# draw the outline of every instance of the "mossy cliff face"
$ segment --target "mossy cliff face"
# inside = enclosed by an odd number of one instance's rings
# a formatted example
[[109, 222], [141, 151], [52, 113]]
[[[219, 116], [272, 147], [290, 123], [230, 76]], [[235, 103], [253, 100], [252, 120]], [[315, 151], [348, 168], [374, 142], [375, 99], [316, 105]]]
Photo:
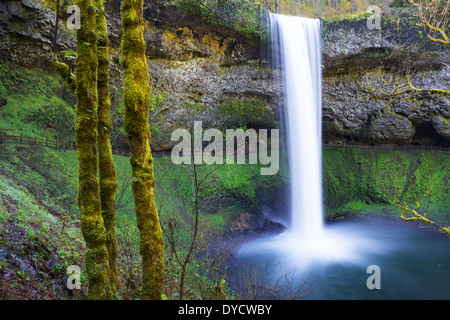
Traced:
[[[50, 68], [52, 65], [52, 44], [54, 32], [55, 18], [55, 12], [52, 8], [48, 7], [44, 0], [14, 0], [0, 2], [0, 56], [5, 59], [27, 67], [39, 67]], [[60, 23], [59, 37], [57, 42], [60, 50], [71, 50], [75, 51], [76, 38], [74, 32], [69, 32], [64, 23]]]
[[415, 96], [410, 100], [369, 99], [368, 91], [363, 88], [376, 88], [390, 94], [395, 88], [397, 83], [401, 85], [407, 84], [407, 76], [410, 76], [412, 85], [417, 88], [432, 89], [448, 89], [450, 85], [450, 56], [445, 46], [427, 39], [424, 28], [418, 27], [416, 18], [406, 12], [401, 13], [391, 12], [381, 18], [380, 29], [368, 29], [366, 15], [358, 18], [329, 20], [324, 21], [322, 30], [324, 59], [323, 105], [324, 135], [325, 142], [343, 142], [367, 144], [415, 144], [450, 145], [449, 134], [450, 101], [449, 97], [425, 96]]
[[[164, 102], [151, 112], [151, 117], [158, 115], [162, 120], [161, 130], [169, 132], [180, 126], [191, 125], [192, 120], [202, 120], [204, 127], [227, 127], [231, 122], [248, 127], [273, 127], [278, 116], [276, 97], [281, 88], [273, 83], [273, 69], [267, 64], [261, 64], [259, 45], [251, 44], [237, 32], [199, 20], [197, 16], [189, 16], [175, 7], [165, 8], [145, 7], [144, 14], [146, 19], [144, 34], [152, 94], [164, 96]], [[222, 116], [224, 111], [239, 108], [246, 105], [251, 112], [236, 113], [230, 112], [227, 117]], [[254, 111], [255, 106], [259, 107], [256, 113], [264, 115], [257, 120]], [[121, 75], [117, 74], [117, 80]]]
[[[201, 21], [199, 17], [192, 17], [176, 7], [166, 7], [148, 2], [144, 3], [144, 32], [147, 60], [153, 96], [160, 95], [164, 100], [150, 117], [159, 116], [160, 130], [168, 132], [191, 119], [203, 120], [205, 126], [225, 126], [222, 115], [224, 110], [248, 105], [252, 112], [248, 113], [244, 112], [229, 121], [247, 126], [273, 127], [277, 116], [275, 96], [279, 88], [273, 83], [271, 66], [261, 64], [259, 47], [249, 41], [236, 31]], [[16, 0], [6, 4], [0, 4], [0, 35], [3, 57], [21, 65], [46, 68], [52, 68], [51, 46], [53, 38], [55, 12], [43, 2], [35, 1], [32, 6], [27, 0]], [[112, 97], [113, 111], [121, 101], [123, 77], [123, 70], [119, 65], [122, 29], [119, 1], [110, 1], [105, 7], [108, 17], [111, 62], [110, 71], [111, 90], [116, 93], [117, 98]], [[66, 29], [65, 22], [70, 15], [62, 13], [58, 43], [58, 50], [75, 50], [75, 33]], [[256, 105], [260, 110], [255, 114], [264, 114], [263, 118], [258, 121], [253, 110]], [[60, 55], [59, 60], [72, 63]]]
[[[407, 13], [390, 12], [382, 15], [380, 30], [367, 28], [368, 15], [359, 17], [325, 20], [322, 27], [323, 49], [323, 114], [324, 142], [345, 142], [365, 144], [416, 144], [448, 145], [450, 140], [450, 99], [424, 96], [406, 101], [370, 100], [363, 87], [378, 88], [389, 92], [395, 88], [386, 83], [405, 83], [405, 75], [410, 74], [414, 87], [448, 89], [450, 85], [450, 62], [448, 48], [427, 39], [425, 30], [417, 26], [413, 16]], [[270, 48], [264, 48], [236, 30], [231, 30], [185, 11], [171, 3], [177, 1], [145, 1], [144, 6], [144, 35], [152, 99], [160, 101], [149, 108], [152, 122], [153, 142], [163, 149], [170, 148], [170, 134], [174, 128], [188, 124], [193, 120], [202, 120], [204, 127], [226, 127], [235, 126], [265, 128], [276, 126], [283, 109], [276, 97], [283, 93], [281, 85], [274, 80], [279, 72], [270, 66]], [[6, 58], [22, 65], [43, 67], [51, 65], [51, 43], [53, 31], [54, 11], [38, 1], [16, 0], [0, 5], [0, 49]], [[119, 64], [122, 29], [120, 14], [120, 1], [114, 0], [105, 5], [108, 16], [111, 64], [110, 69], [113, 110], [120, 111], [123, 77], [123, 71]], [[65, 18], [60, 18], [61, 28], [58, 40], [60, 50], [75, 50], [74, 34], [65, 29]], [[121, 119], [122, 115], [113, 113], [113, 118]], [[123, 135], [115, 141], [126, 142]], [[120, 121], [113, 126], [122, 127]]]
[[422, 213], [428, 212], [431, 220], [447, 225], [450, 221], [449, 206], [450, 202], [449, 167], [449, 157], [447, 152], [437, 151], [406, 150], [401, 151], [379, 150], [368, 150], [344, 148], [325, 148], [323, 152], [323, 183], [326, 212], [329, 215], [340, 213], [362, 214], [371, 213], [391, 214], [395, 217], [400, 217], [400, 210], [390, 203], [397, 198], [412, 207], [416, 206], [416, 201], [423, 199], [418, 211]]
[[[380, 30], [370, 30], [367, 26], [367, 16], [323, 21], [322, 35], [323, 41], [323, 98], [324, 142], [346, 142], [364, 144], [400, 144], [449, 145], [449, 134], [450, 100], [444, 97], [424, 96], [406, 101], [370, 100], [364, 87], [378, 88], [390, 92], [396, 88], [388, 83], [406, 83], [406, 75], [410, 74], [413, 85], [418, 88], [432, 88], [445, 89], [450, 87], [449, 55], [444, 46], [429, 41], [424, 30], [417, 26], [415, 18], [407, 13], [390, 12], [382, 18]], [[169, 131], [193, 118], [204, 121], [205, 126], [226, 127], [233, 123], [248, 127], [262, 127], [269, 128], [276, 125], [285, 109], [276, 98], [284, 92], [282, 86], [274, 81], [280, 71], [270, 67], [270, 48], [262, 48], [245, 40], [242, 35], [204, 21], [188, 18], [172, 7], [163, 6], [146, 8], [146, 26], [145, 33], [151, 85], [155, 94], [164, 94], [164, 103], [154, 112], [163, 119], [164, 124], [161, 129]], [[235, 117], [238, 112], [227, 112], [227, 118], [233, 118], [228, 123], [224, 121], [223, 110], [234, 110], [236, 106], [244, 106], [245, 111], [256, 105], [268, 111], [258, 119], [246, 115]]]

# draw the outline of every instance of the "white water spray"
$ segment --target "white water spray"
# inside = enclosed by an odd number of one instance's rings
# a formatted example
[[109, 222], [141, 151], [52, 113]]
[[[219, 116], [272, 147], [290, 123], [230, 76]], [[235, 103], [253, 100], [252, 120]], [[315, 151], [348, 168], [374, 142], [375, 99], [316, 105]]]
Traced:
[[284, 84], [284, 104], [286, 108], [286, 119], [285, 123], [289, 149], [289, 163], [291, 182], [290, 206], [291, 212], [290, 231], [305, 241], [315, 241], [322, 235], [323, 225], [323, 218], [321, 140], [321, 124], [322, 120], [321, 103], [322, 89], [321, 28], [320, 20], [275, 14], [269, 13], [267, 19], [271, 32], [274, 68], [283, 69], [283, 78], [276, 79]]
[[296, 234], [304, 240], [315, 241], [321, 236], [323, 227], [321, 142], [321, 84], [322, 80], [321, 65], [320, 20], [280, 15], [273, 15], [279, 26], [280, 38], [283, 48], [282, 52], [284, 67], [287, 115], [291, 185], [291, 232]]
[[[442, 266], [446, 264], [439, 262], [449, 256], [441, 253], [447, 249], [439, 249], [433, 259], [438, 262], [430, 263], [424, 259], [426, 267], [415, 268], [419, 261], [417, 257], [433, 248], [426, 239], [424, 243], [426, 249], [417, 249], [417, 233], [398, 226], [382, 223], [345, 222], [328, 225], [324, 223], [321, 166], [321, 69], [320, 24], [318, 20], [272, 14], [268, 13], [267, 18], [271, 32], [273, 65], [275, 70], [282, 70], [282, 76], [274, 80], [284, 86], [285, 92], [282, 103], [286, 106], [285, 126], [289, 149], [289, 164], [291, 185], [290, 204], [291, 221], [288, 230], [278, 235], [261, 237], [243, 244], [240, 251], [240, 256], [242, 263], [251, 262], [250, 267], [256, 262], [255, 275], [262, 271], [263, 287], [270, 285], [279, 287], [281, 279], [286, 279], [285, 287], [289, 290], [310, 281], [310, 275], [325, 287], [314, 293], [313, 298], [344, 298], [348, 299], [397, 298], [411, 297], [411, 292], [415, 289], [415, 295], [420, 298], [425, 291], [419, 286], [415, 287], [410, 275], [415, 273], [418, 279], [423, 279], [424, 270], [430, 270], [426, 276], [427, 281], [439, 272], [443, 272], [434, 280], [436, 293], [444, 296], [448, 295], [447, 286], [441, 285], [448, 274]], [[383, 290], [371, 290], [361, 278], [368, 266], [376, 265], [383, 271]], [[409, 254], [409, 258], [412, 263], [405, 263], [404, 259]], [[292, 271], [294, 275], [294, 284], [289, 278]], [[404, 272], [406, 266], [412, 266], [408, 273]], [[402, 254], [398, 255], [391, 253], [400, 250]], [[406, 239], [413, 239], [412, 243]]]
[[274, 68], [283, 70], [283, 76], [276, 80], [282, 82], [285, 90], [284, 101], [286, 108], [286, 128], [289, 150], [289, 165], [291, 186], [290, 203], [291, 219], [288, 231], [275, 237], [259, 239], [244, 245], [240, 253], [253, 254], [263, 252], [276, 255], [280, 260], [296, 267], [316, 261], [357, 261], [362, 250], [377, 250], [376, 244], [354, 230], [350, 229], [344, 232], [330, 228], [325, 228], [322, 187], [322, 143], [321, 139], [322, 107], [322, 76], [321, 25], [320, 20], [268, 13], [268, 21], [271, 32]]

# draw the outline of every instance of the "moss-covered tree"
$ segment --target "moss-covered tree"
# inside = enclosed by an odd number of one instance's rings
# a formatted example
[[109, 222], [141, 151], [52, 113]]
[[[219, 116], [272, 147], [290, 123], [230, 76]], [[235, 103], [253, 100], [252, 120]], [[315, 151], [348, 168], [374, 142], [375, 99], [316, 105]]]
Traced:
[[77, 99], [75, 127], [78, 163], [78, 184], [77, 201], [80, 211], [81, 229], [86, 244], [85, 259], [88, 284], [88, 299], [104, 299], [110, 296], [108, 254], [106, 246], [106, 233], [102, 215], [99, 188], [99, 181], [97, 177], [98, 165], [97, 149], [98, 105], [97, 82], [97, 72], [98, 62], [97, 53], [96, 12], [93, 0], [79, 0], [75, 3], [80, 7], [81, 21], [81, 28], [77, 30], [77, 54], [75, 72], [76, 95]]
[[[112, 299], [116, 293], [117, 271], [116, 261], [117, 259], [117, 243], [115, 229], [115, 193], [117, 186], [117, 176], [112, 157], [112, 149], [110, 139], [111, 126], [110, 115], [109, 76], [109, 67], [107, 27], [106, 16], [103, 5], [104, 0], [96, 0], [91, 4], [95, 15], [95, 27], [89, 31], [94, 32], [98, 42], [94, 42], [98, 51], [97, 56], [97, 113], [98, 117], [97, 124], [97, 139], [98, 159], [100, 183], [100, 198], [102, 214], [106, 233], [106, 245], [108, 253], [108, 260], [110, 284], [106, 293], [105, 298]], [[56, 51], [53, 57], [54, 66], [63, 78], [70, 89], [76, 92], [77, 82], [77, 77], [71, 71], [68, 65], [57, 60]], [[82, 45], [92, 49], [91, 42], [79, 40]], [[54, 43], [56, 43], [57, 27], [55, 25], [55, 36]], [[85, 57], [82, 56], [78, 61], [84, 61]], [[94, 71], [93, 65], [90, 70]], [[78, 68], [76, 74], [80, 72]], [[92, 54], [91, 59], [95, 58]], [[92, 116], [94, 114], [88, 111]], [[95, 35], [91, 35], [92, 39]]]
[[95, 0], [95, 4], [97, 9], [97, 18], [96, 23], [97, 27], [98, 49], [98, 77], [97, 81], [98, 101], [98, 136], [97, 140], [99, 165], [100, 190], [101, 206], [106, 232], [106, 244], [108, 252], [109, 272], [111, 291], [112, 295], [116, 294], [117, 271], [116, 261], [118, 252], [115, 228], [116, 219], [115, 206], [115, 194], [117, 187], [117, 176], [112, 156], [111, 137], [110, 133], [112, 128], [110, 117], [109, 74], [109, 62], [108, 49], [109, 43], [107, 33], [107, 23], [103, 5], [104, 0]]
[[121, 47], [121, 64], [125, 71], [124, 82], [124, 127], [131, 150], [130, 161], [132, 168], [132, 186], [138, 227], [140, 231], [140, 252], [143, 261], [142, 272], [143, 285], [141, 299], [160, 299], [163, 290], [164, 272], [164, 248], [161, 229], [155, 202], [154, 191], [155, 180], [153, 170], [153, 161], [150, 148], [150, 131], [148, 118], [149, 114], [149, 97], [150, 91], [148, 69], [145, 53], [143, 10], [143, 0], [122, 0], [121, 9], [123, 32]]

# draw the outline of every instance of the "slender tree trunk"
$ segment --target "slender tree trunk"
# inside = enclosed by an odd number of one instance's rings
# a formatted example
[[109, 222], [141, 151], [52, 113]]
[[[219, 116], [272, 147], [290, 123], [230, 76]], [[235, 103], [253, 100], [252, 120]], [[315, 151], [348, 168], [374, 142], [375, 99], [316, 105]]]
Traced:
[[97, 97], [97, 68], [98, 64], [97, 53], [96, 16], [93, 0], [78, 0], [77, 4], [80, 9], [82, 25], [77, 32], [76, 86], [76, 93], [77, 99], [75, 129], [78, 152], [78, 183], [77, 202], [80, 210], [81, 222], [81, 230], [86, 244], [85, 259], [88, 283], [88, 299], [103, 299], [107, 297], [109, 288], [108, 265], [108, 255], [106, 245], [106, 234], [102, 216], [99, 189], [99, 182], [97, 178], [98, 161], [97, 156]]
[[150, 91], [148, 69], [145, 53], [144, 28], [143, 21], [143, 0], [122, 0], [121, 11], [122, 16], [123, 34], [121, 46], [121, 64], [125, 71], [124, 84], [124, 102], [125, 106], [124, 117], [124, 127], [131, 150], [130, 161], [132, 168], [132, 183], [138, 227], [140, 231], [140, 251], [143, 261], [142, 273], [143, 285], [141, 299], [160, 299], [163, 291], [164, 271], [164, 258], [163, 254], [164, 248], [161, 229], [154, 196], [154, 186], [155, 182], [153, 170], [153, 160], [150, 148], [150, 132], [148, 120], [149, 110], [149, 97]]
[[57, 56], [58, 51], [57, 48], [57, 44], [59, 24], [60, 0], [55, 0], [56, 6], [56, 11], [55, 24], [53, 40], [53, 65], [58, 73], [60, 74], [65, 81], [68, 87], [75, 93], [76, 88], [75, 75], [71, 71], [68, 65], [62, 62], [59, 62]]
[[194, 230], [188, 252], [182, 265], [182, 270], [180, 278], [179, 299], [183, 301], [184, 295], [184, 288], [185, 278], [187, 267], [191, 260], [191, 257], [193, 253], [195, 245], [197, 241], [198, 228], [199, 218], [199, 186], [197, 170], [197, 165], [193, 164], [194, 183], [195, 193], [195, 213]]
[[109, 269], [110, 283], [112, 296], [107, 298], [112, 298], [116, 293], [117, 271], [116, 261], [118, 252], [115, 225], [116, 221], [115, 206], [115, 194], [117, 187], [117, 177], [112, 155], [111, 140], [110, 134], [112, 127], [110, 117], [109, 74], [109, 66], [107, 24], [103, 4], [103, 0], [96, 0], [96, 5], [99, 10], [97, 14], [98, 59], [98, 78], [97, 82], [98, 100], [98, 137], [97, 141], [98, 149], [100, 188], [100, 194], [102, 213], [106, 231], [106, 245], [108, 252]]
[[53, 47], [53, 51], [56, 55], [57, 51], [57, 39], [59, 23], [60, 2], [60, 0], [57, 0], [55, 1], [56, 5], [56, 11], [55, 26], [54, 30]]

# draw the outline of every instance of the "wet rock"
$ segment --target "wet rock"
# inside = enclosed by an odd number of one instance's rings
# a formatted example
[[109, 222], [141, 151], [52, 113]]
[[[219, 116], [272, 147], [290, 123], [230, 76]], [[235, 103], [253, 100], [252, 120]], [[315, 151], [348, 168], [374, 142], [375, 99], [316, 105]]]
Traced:
[[[24, 66], [37, 67], [50, 67], [51, 63], [55, 18], [55, 12], [49, 8], [42, 6], [41, 2], [30, 0], [14, 0], [4, 4], [0, 3], [0, 50], [2, 57]], [[75, 46], [75, 33], [69, 31], [65, 26], [64, 21], [60, 21], [60, 30], [57, 42], [60, 50], [72, 50]]]
[[368, 128], [367, 137], [373, 141], [381, 143], [398, 143], [396, 144], [410, 143], [415, 133], [415, 129], [411, 122], [407, 118], [397, 114], [393, 113], [385, 113], [381, 112], [371, 119]]
[[[417, 88], [450, 88], [450, 60], [448, 50], [422, 36], [408, 14], [404, 14], [405, 24], [397, 24], [396, 19], [388, 20], [380, 30], [368, 30], [365, 19], [324, 22], [322, 30], [323, 48], [323, 137], [325, 142], [379, 143], [425, 143], [450, 145], [446, 120], [450, 118], [450, 98], [425, 96], [407, 101], [398, 99], [386, 105], [387, 101], [369, 100], [363, 87], [374, 87], [384, 90], [393, 90], [384, 81], [405, 81], [398, 76], [413, 69], [412, 82]], [[280, 70], [270, 68], [270, 54], [261, 55], [261, 48], [247, 41], [232, 31], [201, 21], [196, 21], [163, 2], [145, 3], [146, 28], [144, 34], [146, 40], [149, 71], [153, 94], [164, 93], [164, 104], [151, 117], [160, 116], [163, 131], [170, 132], [183, 121], [194, 118], [204, 121], [204, 127], [223, 127], [228, 125], [221, 109], [225, 106], [257, 104], [269, 112], [271, 121], [263, 118], [240, 121], [248, 127], [270, 128], [282, 117], [283, 107], [278, 99], [283, 93], [283, 87], [279, 82]], [[55, 15], [54, 11], [34, 0], [14, 0], [0, 3], [0, 53], [4, 58], [25, 66], [51, 68], [51, 57]], [[112, 62], [110, 70], [112, 90], [120, 91], [123, 84], [123, 71], [119, 64], [120, 54], [119, 49], [122, 31], [120, 16], [120, 1], [114, 0], [107, 3]], [[75, 32], [67, 30], [61, 20], [58, 40], [59, 50], [75, 50]], [[417, 133], [430, 134], [429, 139], [418, 139]], [[385, 113], [386, 107], [395, 117]], [[160, 141], [162, 147], [170, 142]], [[0, 108], [4, 102], [0, 99]]]
[[[407, 83], [406, 78], [386, 72], [379, 71], [375, 73], [330, 77], [325, 77], [323, 81], [323, 136], [325, 141], [333, 142], [370, 143], [379, 144], [420, 143], [442, 145], [446, 145], [450, 143], [445, 131], [444, 120], [440, 121], [439, 119], [450, 119], [450, 98], [442, 97], [427, 95], [418, 95], [410, 99], [404, 99], [407, 95], [389, 102], [389, 99], [370, 99], [369, 92], [363, 88], [376, 88], [390, 94], [396, 87], [395, 83], [402, 85]], [[443, 89], [450, 87], [450, 66], [438, 71], [429, 71], [411, 75], [411, 81], [414, 87], [426, 89], [434, 88]], [[434, 130], [427, 133], [419, 129], [429, 125], [434, 126]], [[424, 140], [415, 133], [427, 134], [429, 138]]]
[[36, 274], [36, 270], [29, 264], [20, 258], [15, 254], [11, 253], [4, 249], [0, 249], [0, 261], [4, 261], [10, 266], [17, 270], [22, 271], [28, 276], [33, 276]]
[[441, 116], [435, 115], [437, 116], [434, 116], [432, 121], [433, 125], [436, 130], [438, 134], [444, 137], [449, 140], [450, 140], [450, 123], [448, 117], [447, 119]]
[[254, 233], [279, 233], [285, 230], [287, 228], [282, 224], [274, 221], [262, 215], [247, 213], [249, 212], [245, 212], [240, 214], [239, 218], [232, 223], [230, 228], [231, 234], [241, 234], [246, 235]]
[[251, 214], [247, 212], [243, 213], [241, 213], [238, 219], [231, 224], [230, 230], [231, 232], [236, 234], [247, 233], [251, 233], [255, 231], [255, 228], [254, 223], [252, 223], [253, 218]]
[[[430, 88], [445, 89], [450, 88], [450, 55], [444, 45], [431, 41], [424, 37], [409, 13], [405, 11], [402, 23], [398, 24], [399, 19], [384, 14], [382, 21], [382, 28], [378, 30], [368, 30], [365, 19], [353, 19], [338, 21], [324, 22], [322, 30], [324, 75], [323, 88], [323, 98], [324, 140], [330, 142], [373, 143], [400, 143], [419, 142], [414, 132], [423, 132], [422, 128], [433, 125], [435, 130], [429, 131], [430, 139], [420, 140], [422, 142], [445, 145], [450, 143], [440, 117], [446, 119], [450, 118], [450, 98], [421, 95], [408, 100], [370, 99], [368, 93], [364, 88], [375, 88], [388, 93], [395, 89], [395, 83], [406, 84], [406, 74], [410, 75], [412, 84], [417, 88], [430, 89]], [[438, 137], [433, 136], [436, 131]]]
[[260, 232], [276, 233], [280, 233], [286, 230], [286, 228], [283, 224], [275, 222], [267, 218], [262, 221], [262, 227], [260, 228]]
[[8, 252], [6, 250], [2, 249], [0, 249], [0, 261], [5, 261], [7, 260]]

